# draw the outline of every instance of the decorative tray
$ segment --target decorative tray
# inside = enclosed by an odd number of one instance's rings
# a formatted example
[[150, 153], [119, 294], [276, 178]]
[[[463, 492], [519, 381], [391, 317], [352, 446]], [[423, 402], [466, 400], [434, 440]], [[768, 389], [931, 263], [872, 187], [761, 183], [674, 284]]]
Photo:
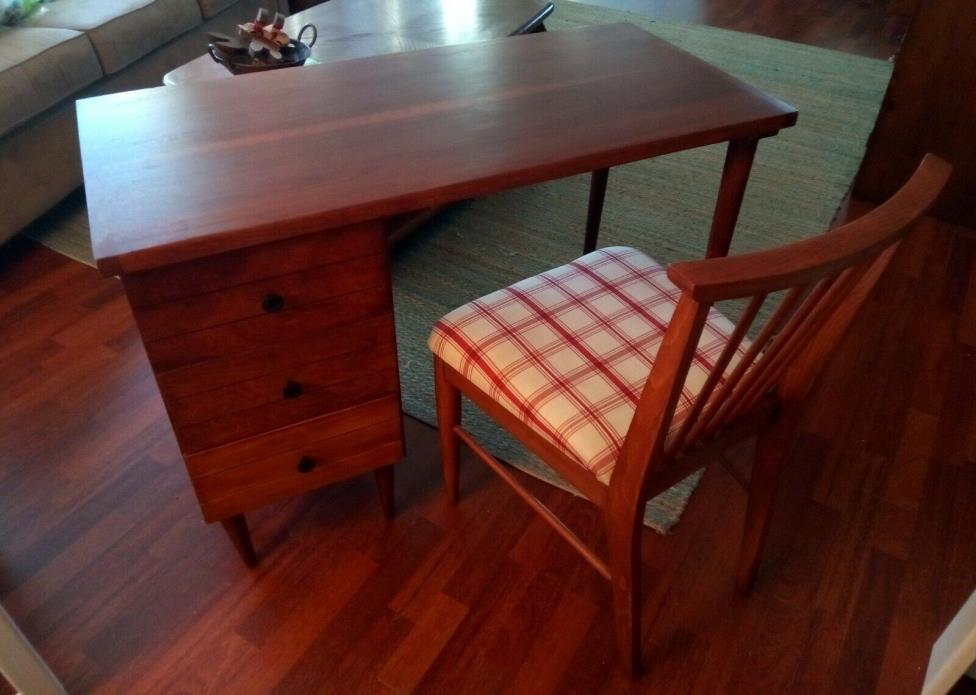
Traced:
[[[295, 39], [290, 37], [283, 31], [284, 16], [278, 13], [270, 22], [270, 12], [261, 9], [255, 21], [238, 26], [238, 37], [232, 37], [215, 33], [209, 33], [208, 52], [214, 61], [222, 65], [234, 75], [300, 66], [305, 64], [317, 39], [317, 28], [310, 23], [302, 27]], [[312, 32], [311, 40], [306, 44], [302, 39], [308, 30]]]

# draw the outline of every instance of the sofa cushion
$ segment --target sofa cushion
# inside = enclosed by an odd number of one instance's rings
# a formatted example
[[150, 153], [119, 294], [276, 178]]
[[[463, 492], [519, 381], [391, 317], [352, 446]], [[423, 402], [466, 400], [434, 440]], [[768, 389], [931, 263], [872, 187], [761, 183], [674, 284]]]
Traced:
[[[167, 42], [201, 23], [201, 13], [197, 0], [64, 0], [51, 4], [46, 12], [37, 15], [29, 20], [29, 25], [70, 29], [86, 32], [106, 74], [115, 73]], [[201, 38], [201, 51], [205, 48]]]
[[99, 79], [103, 73], [88, 37], [80, 32], [64, 29], [42, 28], [13, 28], [0, 31], [0, 135], [5, 134], [43, 111]]
[[[237, 0], [198, 0], [200, 8], [204, 18], [210, 18], [235, 3]], [[241, 23], [252, 20], [252, 17], [241, 17], [240, 20]]]

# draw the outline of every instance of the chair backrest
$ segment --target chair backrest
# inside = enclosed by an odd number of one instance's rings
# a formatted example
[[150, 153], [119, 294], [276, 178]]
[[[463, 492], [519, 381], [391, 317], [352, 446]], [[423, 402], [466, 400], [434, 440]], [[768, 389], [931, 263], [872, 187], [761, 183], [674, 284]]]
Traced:
[[[642, 486], [650, 472], [667, 465], [690, 447], [709, 440], [734, 423], [744, 420], [773, 394], [777, 403], [794, 405], [802, 401], [822, 367], [890, 261], [906, 231], [932, 205], [948, 179], [952, 167], [938, 157], [927, 155], [909, 181], [892, 198], [857, 220], [813, 238], [761, 252], [669, 265], [668, 276], [683, 292], [659, 350], [626, 439], [612, 482]], [[733, 300], [747, 300], [727, 344], [710, 371], [699, 395], [676, 428], [671, 426], [673, 415], [709, 310], [715, 302]], [[770, 294], [783, 292], [783, 297], [743, 353], [739, 348]]]

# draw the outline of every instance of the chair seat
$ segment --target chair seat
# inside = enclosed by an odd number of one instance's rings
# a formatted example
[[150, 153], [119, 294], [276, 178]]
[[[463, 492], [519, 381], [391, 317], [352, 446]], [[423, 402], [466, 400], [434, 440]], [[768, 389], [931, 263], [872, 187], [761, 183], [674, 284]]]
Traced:
[[[499, 290], [451, 311], [436, 324], [427, 344], [434, 354], [602, 482], [608, 483], [643, 387], [681, 293], [667, 277], [665, 269], [653, 259], [632, 248], [612, 247], [596, 251], [568, 264]], [[678, 430], [735, 327], [713, 307], [709, 314], [671, 426], [671, 435]], [[744, 339], [725, 374], [740, 360], [750, 343]]]

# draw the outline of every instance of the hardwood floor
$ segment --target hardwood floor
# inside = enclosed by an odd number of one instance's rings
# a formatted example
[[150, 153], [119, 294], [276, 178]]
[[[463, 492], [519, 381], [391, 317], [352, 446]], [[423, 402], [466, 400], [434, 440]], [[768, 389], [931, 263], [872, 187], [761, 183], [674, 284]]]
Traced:
[[[976, 542], [971, 516], [976, 495], [976, 234], [929, 222], [908, 241], [821, 385], [788, 469], [755, 593], [746, 600], [733, 591], [733, 575], [745, 496], [722, 468], [710, 469], [672, 536], [644, 533], [647, 675], [632, 685], [617, 671], [608, 590], [602, 580], [480, 463], [464, 455], [460, 506], [449, 508], [441, 492], [435, 432], [408, 420], [408, 458], [397, 468], [396, 519], [384, 520], [371, 475], [261, 510], [250, 517], [262, 565], [247, 571], [219, 528], [203, 524], [119, 283], [23, 239], [14, 240], [0, 251], [0, 598], [72, 693], [210, 692], [475, 693], [493, 692], [644, 693], [918, 693], [931, 643], [976, 585]], [[602, 552], [600, 520], [585, 503], [536, 481], [522, 480]], [[725, 7], [771, 4], [724, 2]]]
[[648, 15], [660, 19], [712, 25], [733, 30], [764, 35], [887, 60], [896, 53], [907, 25], [905, 18], [890, 14], [888, 10], [894, 3], [886, 0], [581, 0], [586, 3]]
[[[976, 305], [976, 238], [930, 222], [909, 241], [825, 380], [794, 452], [755, 594], [744, 600], [733, 591], [734, 561], [745, 498], [724, 470], [710, 469], [673, 536], [645, 533], [648, 674], [633, 687], [616, 670], [607, 587], [552, 531], [469, 455], [464, 458], [461, 504], [451, 510], [441, 494], [434, 432], [410, 421], [407, 459], [398, 467], [397, 519], [385, 521], [370, 476], [262, 510], [250, 517], [262, 565], [252, 573], [243, 566], [218, 526], [203, 525], [119, 285], [28, 241], [13, 241], [0, 274], [3, 409], [0, 413], [0, 599], [73, 692], [740, 692], [917, 693], [931, 642], [976, 584], [976, 544], [969, 511], [976, 502], [976, 344], [971, 327]], [[530, 479], [526, 483], [588, 539], [601, 547], [599, 518], [585, 503]]]

